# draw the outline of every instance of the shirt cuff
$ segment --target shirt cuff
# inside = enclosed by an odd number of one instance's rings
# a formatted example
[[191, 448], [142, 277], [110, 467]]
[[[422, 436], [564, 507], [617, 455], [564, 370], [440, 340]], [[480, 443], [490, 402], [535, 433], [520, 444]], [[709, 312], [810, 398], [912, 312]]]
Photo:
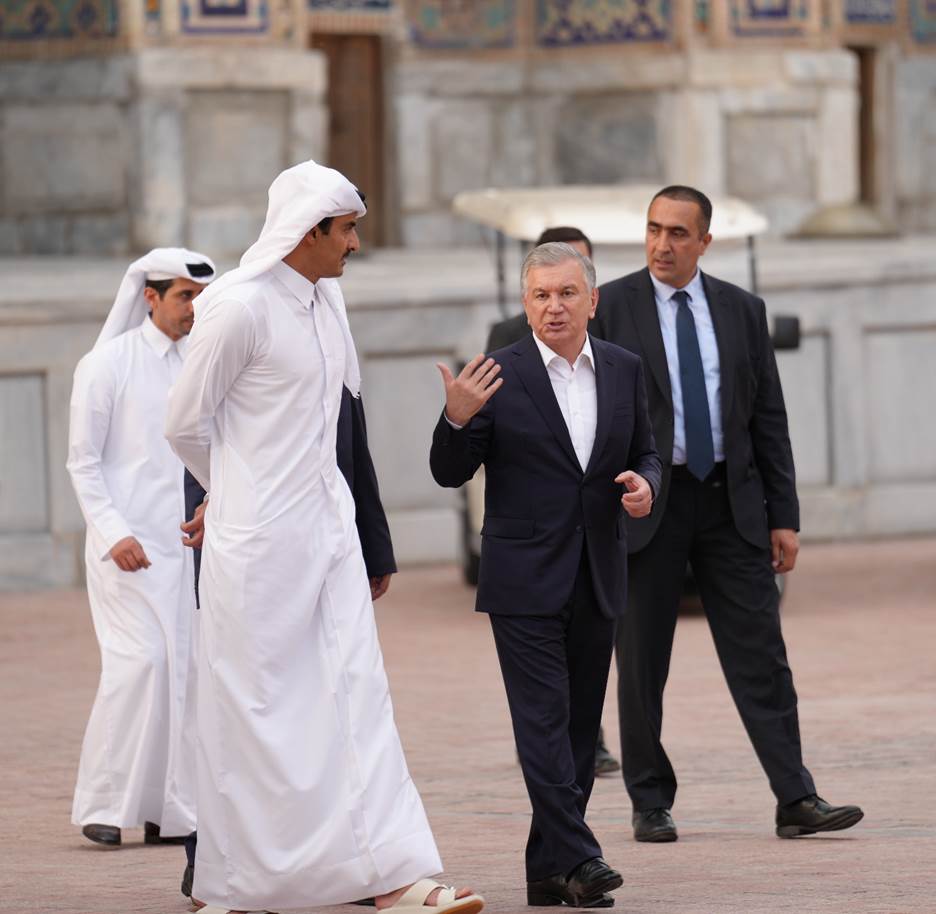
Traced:
[[449, 418], [445, 412], [443, 413], [445, 420], [452, 429], [458, 430], [462, 430], [465, 426], [456, 424]]

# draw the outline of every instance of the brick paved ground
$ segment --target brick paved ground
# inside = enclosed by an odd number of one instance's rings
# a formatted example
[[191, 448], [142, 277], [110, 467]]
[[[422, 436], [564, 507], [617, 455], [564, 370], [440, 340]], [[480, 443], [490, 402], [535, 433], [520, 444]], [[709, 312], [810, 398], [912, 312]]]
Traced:
[[[936, 540], [808, 547], [790, 586], [783, 614], [797, 684], [808, 764], [827, 800], [862, 803], [867, 817], [855, 830], [835, 836], [784, 842], [773, 837], [771, 796], [729, 701], [703, 618], [680, 620], [667, 708], [666, 741], [682, 781], [675, 813], [682, 837], [676, 845], [636, 845], [629, 837], [629, 807], [618, 779], [598, 782], [590, 816], [609, 860], [626, 874], [615, 910], [651, 914], [790, 912], [936, 912]], [[59, 592], [0, 597], [0, 772], [0, 912], [120, 913], [186, 911], [177, 889], [183, 859], [180, 847], [145, 847], [137, 830], [117, 852], [91, 846], [68, 822], [80, 740], [96, 682], [98, 661], [83, 593]], [[528, 823], [526, 801], [513, 753], [500, 681], [486, 619], [470, 612], [472, 596], [451, 567], [404, 572], [379, 606], [380, 626], [403, 740], [451, 876], [483, 890], [493, 912], [523, 912], [521, 851]], [[615, 744], [614, 712], [606, 714], [608, 735]]]

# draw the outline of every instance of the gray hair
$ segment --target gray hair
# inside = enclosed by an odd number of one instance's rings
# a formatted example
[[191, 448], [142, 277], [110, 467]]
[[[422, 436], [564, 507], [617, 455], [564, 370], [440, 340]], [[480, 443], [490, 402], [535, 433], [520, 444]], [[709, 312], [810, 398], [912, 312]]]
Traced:
[[544, 266], [554, 266], [569, 260], [575, 260], [581, 266], [589, 295], [596, 286], [596, 272], [592, 261], [565, 242], [548, 242], [535, 247], [528, 253], [523, 262], [521, 270], [521, 294], [526, 295], [528, 272], [534, 268]]

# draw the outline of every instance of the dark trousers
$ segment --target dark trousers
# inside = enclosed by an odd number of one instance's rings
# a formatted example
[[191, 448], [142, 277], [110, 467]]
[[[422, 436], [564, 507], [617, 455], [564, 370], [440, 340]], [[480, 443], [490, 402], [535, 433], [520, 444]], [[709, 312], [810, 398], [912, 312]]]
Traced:
[[544, 617], [491, 615], [491, 623], [507, 695], [519, 759], [532, 808], [532, 822], [526, 850], [526, 873], [528, 882], [567, 873], [584, 861], [601, 855], [600, 846], [585, 822], [585, 811], [594, 780], [595, 751], [614, 640], [614, 622], [601, 614], [596, 602], [584, 553], [570, 601], [559, 615]]
[[722, 464], [702, 483], [675, 467], [670, 492], [658, 532], [644, 549], [630, 557], [628, 607], [618, 624], [616, 650], [619, 675], [619, 706], [623, 776], [635, 810], [640, 811], [673, 805], [678, 781], [661, 742], [663, 693], [668, 674], [677, 613], [687, 562], [691, 563], [724, 676], [750, 739], [779, 804], [789, 803], [816, 791], [802, 760], [796, 696], [780, 626], [779, 601], [769, 549], [752, 546], [735, 529], [729, 505]]

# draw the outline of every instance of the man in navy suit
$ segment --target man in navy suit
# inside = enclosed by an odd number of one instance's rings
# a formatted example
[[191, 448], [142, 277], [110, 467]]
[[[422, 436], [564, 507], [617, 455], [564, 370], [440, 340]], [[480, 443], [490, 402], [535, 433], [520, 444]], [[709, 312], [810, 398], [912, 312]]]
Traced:
[[[351, 491], [355, 504], [355, 518], [372, 595], [374, 601], [388, 591], [391, 575], [397, 571], [388, 523], [381, 501], [376, 473], [368, 446], [364, 411], [361, 399], [353, 397], [348, 389], [343, 388], [337, 427], [337, 464]], [[185, 542], [195, 550], [195, 583], [197, 600], [201, 551], [204, 529], [202, 517], [205, 491], [186, 468], [185, 479], [186, 523], [181, 527], [186, 534]], [[183, 874], [181, 890], [186, 897], [191, 897], [197, 836], [194, 832], [186, 840], [187, 865]]]
[[456, 378], [441, 364], [447, 404], [434, 432], [429, 465], [438, 484], [455, 488], [469, 479], [483, 462], [486, 471], [485, 508], [476, 610], [489, 613], [507, 694], [519, 757], [534, 815], [525, 855], [529, 905], [611, 906], [613, 899], [605, 893], [621, 886], [623, 877], [603, 861], [599, 844], [584, 820], [594, 777], [595, 748], [613, 645], [615, 621], [625, 609], [627, 562], [625, 512], [636, 518], [648, 514], [660, 484], [661, 466], [653, 442], [640, 359], [620, 348], [588, 336], [587, 326], [597, 304], [594, 266], [564, 242], [537, 246], [525, 259], [522, 271], [523, 304], [533, 334], [486, 357], [477, 355]]

